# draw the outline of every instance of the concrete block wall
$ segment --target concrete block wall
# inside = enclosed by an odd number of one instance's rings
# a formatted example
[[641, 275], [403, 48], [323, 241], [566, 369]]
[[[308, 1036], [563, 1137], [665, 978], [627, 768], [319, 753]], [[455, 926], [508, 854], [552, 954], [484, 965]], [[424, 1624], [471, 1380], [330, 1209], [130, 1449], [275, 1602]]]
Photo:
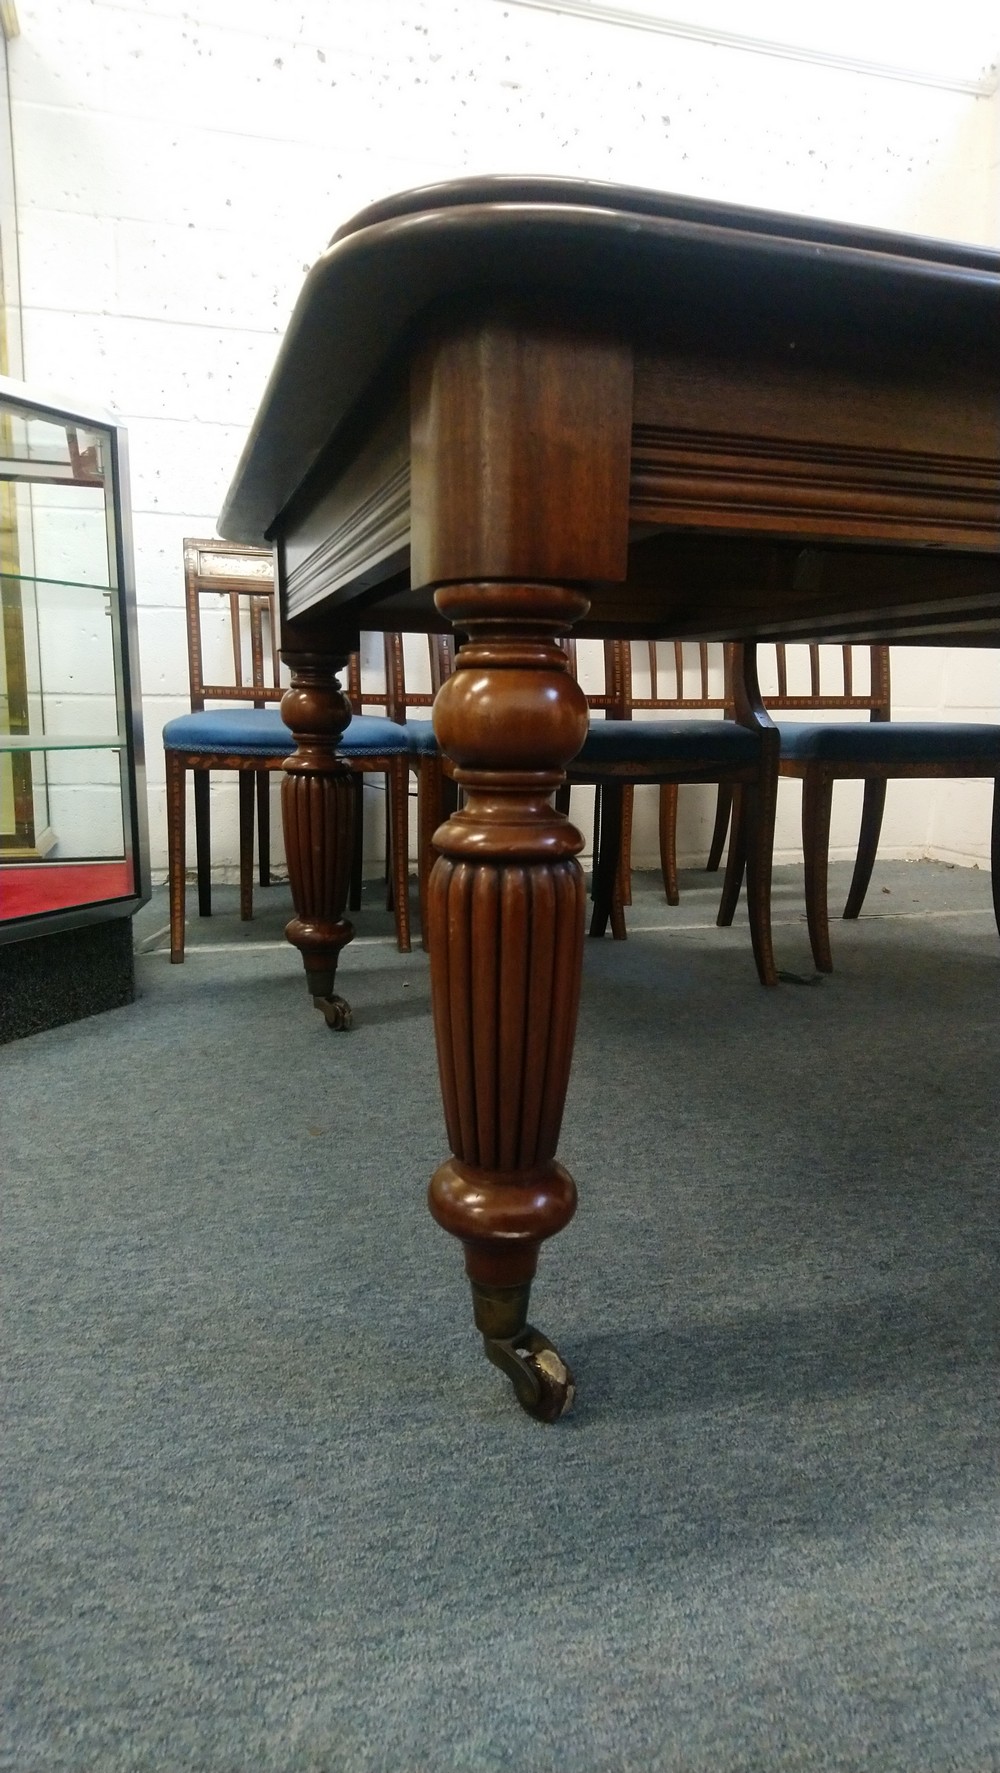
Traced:
[[[486, 0], [300, 0], [292, 10], [252, 0], [17, 0], [22, 34], [9, 46], [26, 376], [114, 408], [129, 427], [154, 871], [166, 867], [160, 726], [187, 706], [181, 553], [184, 535], [209, 535], [304, 274], [335, 228], [367, 201], [395, 190], [471, 172], [522, 171], [604, 178], [971, 240], [998, 240], [998, 100], [905, 80], [889, 79]], [[886, 854], [944, 853], [968, 861], [987, 854], [987, 792], [902, 784], [891, 793], [885, 829]], [[896, 707], [899, 715], [980, 717], [998, 708], [994, 658], [932, 652], [896, 654]], [[681, 805], [681, 854], [703, 855], [712, 813], [711, 791], [692, 790]], [[235, 785], [220, 777], [216, 791], [215, 863], [228, 870], [236, 864]], [[851, 852], [857, 797], [844, 787], [835, 815], [835, 849]], [[781, 799], [778, 854], [796, 854], [798, 813], [792, 789]], [[648, 791], [639, 805], [635, 844], [641, 860], [655, 854], [654, 804]]]

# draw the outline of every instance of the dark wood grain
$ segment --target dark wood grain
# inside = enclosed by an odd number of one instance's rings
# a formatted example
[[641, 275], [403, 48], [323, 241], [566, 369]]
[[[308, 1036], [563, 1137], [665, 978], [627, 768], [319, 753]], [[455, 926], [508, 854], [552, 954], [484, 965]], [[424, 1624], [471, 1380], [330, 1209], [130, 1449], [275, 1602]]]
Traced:
[[286, 762], [281, 792], [286, 855], [295, 913], [285, 930], [289, 940], [300, 950], [312, 999], [322, 1007], [329, 1006], [333, 1025], [349, 1025], [349, 1010], [333, 989], [340, 952], [353, 935], [353, 926], [344, 918], [351, 873], [355, 800], [350, 768], [336, 755], [337, 742], [351, 720], [351, 707], [339, 684], [338, 673], [346, 669], [348, 653], [283, 652], [292, 681], [282, 700], [282, 717], [296, 740], [296, 751]]
[[575, 1206], [575, 1187], [555, 1157], [568, 1080], [580, 984], [584, 885], [577, 858], [583, 839], [550, 800], [587, 728], [586, 700], [571, 675], [559, 639], [585, 607], [584, 597], [551, 584], [480, 584], [452, 586], [438, 593], [439, 607], [468, 637], [435, 704], [435, 728], [464, 792], [464, 804], [434, 836], [439, 855], [430, 880], [428, 903], [435, 1024], [445, 1113], [453, 1156], [435, 1173], [429, 1194], [434, 1217], [465, 1244], [467, 1270], [475, 1286], [520, 1290], [524, 1310], [540, 1242], [564, 1226]]
[[[632, 381], [631, 353], [617, 341], [574, 331], [534, 311], [487, 314], [430, 338], [414, 362], [411, 400], [412, 533], [410, 573], [415, 585], [475, 577], [573, 580], [624, 577], [627, 557], [627, 494]], [[559, 485], [558, 498], [545, 497], [545, 489]]]

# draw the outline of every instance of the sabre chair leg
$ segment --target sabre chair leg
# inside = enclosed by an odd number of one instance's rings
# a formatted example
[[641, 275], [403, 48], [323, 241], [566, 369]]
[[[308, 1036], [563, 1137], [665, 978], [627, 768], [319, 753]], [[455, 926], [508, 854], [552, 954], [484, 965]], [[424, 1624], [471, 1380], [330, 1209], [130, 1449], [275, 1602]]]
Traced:
[[185, 946], [185, 859], [186, 837], [186, 768], [181, 754], [166, 749], [165, 757], [168, 852], [168, 883], [170, 938], [170, 961], [174, 964], [183, 963]]
[[718, 787], [715, 822], [705, 871], [715, 872], [719, 868], [727, 834], [729, 829], [733, 802], [733, 787], [731, 783], [721, 782]]
[[589, 934], [592, 938], [603, 937], [610, 922], [613, 939], [624, 940], [625, 932], [618, 868], [621, 844], [623, 802], [619, 784], [613, 782], [600, 784], [600, 815], [594, 860], [592, 897], [593, 905]]
[[409, 901], [409, 784], [410, 766], [407, 758], [395, 758], [391, 762], [387, 777], [387, 810], [388, 814], [387, 859], [396, 931], [397, 947], [400, 952], [411, 952]]
[[818, 972], [833, 972], [829, 932], [828, 887], [829, 839], [832, 804], [833, 780], [822, 770], [808, 769], [803, 778], [802, 822], [807, 922], [814, 963]]
[[729, 851], [720, 905], [716, 920], [718, 928], [731, 926], [739, 899], [746, 869], [748, 848], [747, 839], [746, 811], [743, 785], [736, 785], [733, 790]]
[[285, 650], [284, 657], [291, 673], [291, 684], [281, 703], [282, 716], [296, 740], [296, 751], [285, 761], [282, 797], [284, 836], [295, 915], [286, 927], [287, 939], [301, 950], [310, 995], [332, 1029], [350, 1028], [353, 1014], [348, 1003], [334, 991], [339, 954], [353, 935], [353, 927], [343, 916], [349, 886], [354, 834], [355, 793], [351, 770], [336, 753], [336, 744], [351, 718], [351, 709], [336, 677], [358, 642], [353, 635], [337, 653]]
[[488, 1358], [510, 1377], [522, 1408], [540, 1420], [552, 1421], [571, 1405], [573, 1378], [556, 1348], [527, 1321], [529, 1295], [541, 1242], [565, 1227], [575, 1208], [575, 1184], [555, 1157], [569, 1073], [580, 988], [585, 888], [577, 857], [584, 841], [550, 799], [587, 733], [587, 701], [570, 675], [558, 638], [587, 607], [584, 598], [569, 587], [481, 582], [438, 590], [437, 606], [469, 640], [458, 654], [455, 672], [438, 693], [434, 727], [466, 793], [465, 806], [438, 831], [438, 852], [428, 891], [432, 997], [443, 1098], [452, 1156], [434, 1173], [429, 1207], [439, 1224], [463, 1242], [476, 1322]]
[[258, 878], [260, 886], [267, 887], [271, 885], [270, 851], [270, 801], [269, 794], [270, 776], [268, 771], [257, 771], [256, 776], [258, 854]]
[[676, 848], [678, 793], [678, 785], [674, 783], [662, 783], [659, 790], [659, 842], [661, 870], [665, 895], [668, 904], [675, 906], [679, 904], [679, 890], [677, 874], [677, 852]]
[[994, 790], [991, 841], [991, 854], [992, 896], [995, 919], [1000, 934], [1000, 776], [994, 779]]
[[195, 815], [196, 859], [198, 906], [199, 917], [209, 917], [212, 911], [211, 892], [211, 827], [210, 804], [210, 774], [208, 770], [196, 768], [192, 771]]
[[601, 843], [602, 803], [602, 785], [598, 781], [593, 788], [592, 828], [590, 891], [590, 899], [596, 902], [598, 871]]
[[436, 757], [426, 757], [421, 760], [418, 773], [418, 885], [422, 948], [429, 950], [428, 921], [428, 892], [430, 876], [436, 852], [433, 841], [435, 833], [443, 821], [444, 805], [444, 777], [440, 760]]
[[760, 983], [773, 988], [779, 983], [773, 948], [771, 917], [771, 886], [777, 795], [776, 769], [774, 775], [763, 771], [759, 780], [745, 786], [743, 804], [746, 827], [746, 870], [749, 920], [753, 953]]
[[[622, 788], [622, 821], [617, 881], [621, 907], [632, 906], [631, 860], [635, 789], [633, 784], [627, 783]], [[625, 933], [623, 917], [622, 922], [622, 932], [623, 938]]]
[[865, 781], [863, 805], [857, 855], [849, 891], [843, 914], [844, 919], [856, 919], [860, 914], [874, 867], [882, 824], [887, 785], [885, 778], [868, 777]]
[[253, 862], [255, 771], [246, 769], [238, 771], [239, 801], [239, 893], [240, 917], [242, 921], [251, 921], [253, 914]]

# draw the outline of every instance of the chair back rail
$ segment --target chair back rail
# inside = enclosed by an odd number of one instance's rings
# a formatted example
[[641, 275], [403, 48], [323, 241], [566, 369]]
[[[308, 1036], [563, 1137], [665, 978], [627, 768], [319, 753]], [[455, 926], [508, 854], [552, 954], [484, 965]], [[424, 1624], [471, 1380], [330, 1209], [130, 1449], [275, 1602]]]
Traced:
[[[606, 642], [606, 669], [613, 698], [617, 694], [618, 704], [612, 718], [630, 718], [632, 711], [716, 711], [723, 713], [731, 709], [730, 652], [719, 643], [697, 643], [697, 666], [692, 668], [685, 655], [685, 642], [645, 642], [647, 649], [650, 695], [635, 695], [633, 688], [633, 647], [642, 643]], [[711, 687], [713, 666], [721, 666], [723, 681], [722, 693], [713, 693]], [[614, 647], [625, 653], [621, 660], [614, 658]], [[692, 688], [692, 677], [696, 680], [697, 688]]]
[[[774, 646], [776, 690], [764, 691], [764, 703], [771, 713], [796, 710], [820, 714], [836, 710], [868, 712], [872, 721], [885, 721], [891, 718], [890, 650], [888, 644], [848, 643], [841, 646], [809, 644], [808, 648], [810, 690], [806, 692], [789, 689], [788, 649], [784, 643], [766, 643]], [[855, 650], [866, 653], [869, 659], [869, 688], [858, 689]], [[830, 688], [829, 676], [837, 654], [840, 658], [840, 688]], [[758, 662], [764, 653], [765, 642], [757, 644]]]
[[[190, 698], [193, 713], [205, 710], [206, 701], [235, 701], [261, 708], [282, 698], [285, 686], [281, 685], [272, 556], [260, 550], [225, 542], [188, 539], [184, 542], [185, 597]], [[213, 605], [227, 611], [232, 667], [232, 680], [224, 683], [206, 681], [203, 615]]]

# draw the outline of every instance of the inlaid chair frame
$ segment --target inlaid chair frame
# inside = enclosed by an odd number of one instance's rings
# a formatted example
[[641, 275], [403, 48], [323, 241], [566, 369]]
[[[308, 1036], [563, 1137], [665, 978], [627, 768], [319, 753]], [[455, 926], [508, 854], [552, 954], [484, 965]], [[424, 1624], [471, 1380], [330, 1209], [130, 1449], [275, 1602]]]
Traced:
[[[888, 645], [874, 644], [864, 649], [870, 653], [870, 687], [867, 693], [856, 690], [851, 644], [838, 649], [810, 646], [811, 695], [802, 697], [789, 690], [785, 647], [777, 646], [777, 691], [758, 704], [758, 714], [804, 709], [812, 713], [838, 709], [867, 710], [868, 721], [780, 723], [780, 775], [802, 781], [802, 833], [807, 921], [814, 963], [818, 972], [832, 972], [828, 901], [828, 864], [833, 785], [839, 780], [863, 780], [864, 794], [856, 861], [842, 917], [855, 920], [861, 913], [876, 858], [889, 779], [993, 778], [994, 790], [991, 841], [992, 896], [995, 919], [1000, 932], [1000, 723], [910, 722], [891, 718], [890, 657]], [[822, 689], [822, 667], [834, 650], [842, 652], [843, 691], [836, 695]], [[732, 869], [724, 887], [720, 922], [730, 919], [740, 891]]]
[[[382, 636], [384, 688], [375, 691], [362, 682], [361, 653], [354, 653], [349, 660], [345, 693], [355, 716], [374, 706], [383, 709], [388, 719], [403, 726], [414, 709], [428, 709], [427, 730], [431, 732], [430, 713], [438, 689], [453, 668], [453, 645], [451, 633], [427, 635], [430, 677], [428, 690], [411, 690], [407, 678], [404, 635], [396, 631], [385, 631]], [[408, 904], [410, 764], [406, 757], [392, 758], [386, 771], [386, 870], [388, 907], [397, 912]], [[426, 948], [426, 890], [433, 858], [432, 833], [444, 819], [455, 797], [443, 779], [440, 757], [435, 749], [424, 756], [417, 776], [418, 814], [417, 863], [422, 945]], [[362, 875], [362, 823], [360, 815], [360, 793], [364, 782], [358, 777], [359, 800], [349, 905], [355, 911], [360, 907]]]
[[[186, 777], [193, 773], [199, 914], [211, 913], [209, 780], [212, 770], [237, 770], [239, 782], [240, 915], [245, 921], [252, 916], [254, 807], [256, 789], [261, 884], [270, 882], [267, 778], [294, 750], [294, 740], [277, 712], [286, 687], [281, 680], [272, 559], [262, 550], [214, 540], [185, 540], [185, 594], [191, 714], [167, 723], [164, 734], [167, 805], [171, 961], [183, 962], [185, 941]], [[389, 867], [398, 946], [406, 952], [411, 945], [408, 890], [407, 775], [413, 769], [421, 781], [440, 773], [430, 722], [406, 724], [404, 708], [408, 698], [400, 678], [372, 696], [362, 687], [356, 657], [348, 672], [352, 708], [364, 701], [391, 704], [391, 715], [352, 720], [342, 750], [358, 781], [369, 771], [389, 775], [403, 787], [388, 798], [394, 807], [402, 802], [402, 817], [390, 818]], [[232, 658], [232, 680], [222, 683], [205, 681], [202, 618], [205, 602], [215, 602], [229, 621]], [[440, 796], [432, 781], [429, 792], [431, 804]], [[224, 708], [206, 708], [206, 702], [223, 702]], [[392, 637], [386, 636], [387, 659]]]
[[596, 857], [592, 935], [602, 934], [612, 915], [624, 844], [625, 788], [648, 781], [666, 787], [725, 780], [736, 794], [735, 831], [731, 854], [737, 894], [744, 875], [747, 879], [752, 948], [760, 981], [769, 987], [778, 983], [771, 936], [770, 889], [777, 793], [778, 733], [761, 702], [753, 652], [734, 653], [728, 690], [733, 719], [635, 720], [634, 709], [681, 712], [704, 709], [709, 661], [703, 649], [699, 655], [699, 696], [687, 691], [681, 646], [674, 647], [675, 694], [662, 695], [658, 676], [651, 674], [651, 695], [632, 698], [630, 643], [608, 640], [605, 653], [611, 715], [603, 721], [592, 722], [585, 746], [567, 770], [570, 783], [594, 783], [601, 791], [600, 829]]
[[[279, 703], [284, 690], [280, 680], [271, 555], [253, 547], [210, 540], [185, 539], [183, 544], [187, 654], [191, 713], [204, 714], [207, 702], [223, 702], [261, 710]], [[195, 816], [196, 868], [199, 916], [210, 916], [212, 911], [210, 777], [212, 770], [239, 771], [239, 901], [242, 920], [252, 917], [254, 808], [256, 800], [260, 885], [270, 885], [270, 832], [268, 771], [282, 767], [286, 753], [247, 755], [225, 751], [187, 752], [170, 745], [164, 747], [167, 795], [169, 889], [171, 908], [171, 959], [181, 960], [184, 952], [185, 792], [187, 771], [192, 772]], [[233, 679], [224, 684], [205, 680], [203, 612], [214, 604], [228, 620]]]
[[[867, 714], [873, 722], [890, 719], [889, 656], [887, 646], [853, 643], [826, 647], [826, 668], [822, 663], [824, 654], [818, 644], [792, 643], [808, 660], [809, 690], [792, 688], [785, 643], [773, 644], [775, 687], [762, 698], [770, 714], [795, 710], [824, 713], [836, 710]], [[666, 786], [660, 790], [660, 852], [665, 894], [670, 905], [680, 903], [677, 861], [677, 787]], [[717, 709], [731, 720], [734, 712], [733, 671], [739, 650], [733, 642], [718, 646], [723, 656], [723, 696], [712, 694], [709, 686], [710, 644], [700, 644], [701, 663], [701, 694], [693, 704], [702, 709]], [[713, 872], [719, 868], [729, 832], [735, 789], [730, 781], [720, 781], [706, 871]], [[866, 797], [862, 820], [861, 851], [877, 844], [885, 786], [880, 801], [876, 787]], [[723, 925], [731, 923], [740, 888], [737, 856], [729, 873], [718, 920]], [[860, 687], [854, 659], [854, 647], [870, 656], [867, 691]], [[828, 682], [834, 654], [840, 657], [841, 689], [823, 691], [823, 681]], [[678, 671], [681, 667], [681, 647], [675, 644]], [[655, 652], [651, 644], [651, 673], [655, 672]], [[795, 773], [779, 762], [779, 774]]]

